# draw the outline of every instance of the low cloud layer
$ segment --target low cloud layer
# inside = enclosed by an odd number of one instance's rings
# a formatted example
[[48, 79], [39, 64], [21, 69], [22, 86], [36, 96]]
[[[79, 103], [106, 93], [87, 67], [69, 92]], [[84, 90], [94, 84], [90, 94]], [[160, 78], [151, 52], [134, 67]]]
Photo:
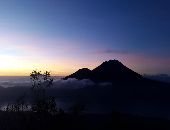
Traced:
[[[66, 80], [59, 79], [55, 79], [53, 83], [53, 86], [51, 87], [55, 88], [59, 88], [70, 89], [70, 88], [72, 89], [76, 89], [88, 87], [97, 85], [104, 86], [110, 85], [112, 84], [107, 82], [99, 83], [97, 84], [92, 81], [88, 79], [78, 80], [74, 78], [70, 78]], [[31, 82], [29, 78], [21, 78], [21, 79], [5, 80], [1, 80], [0, 82], [0, 86], [4, 88], [13, 87], [31, 87]]]
[[92, 81], [87, 79], [79, 80], [72, 78], [71, 78], [67, 80], [60, 80], [54, 81], [53, 87], [58, 88], [71, 88], [75, 89], [78, 88], [82, 88], [90, 86], [94, 86], [96, 84]]
[[155, 80], [159, 81], [166, 82], [170, 83], [170, 75], [166, 74], [159, 74], [157, 75], [144, 75], [144, 77]]

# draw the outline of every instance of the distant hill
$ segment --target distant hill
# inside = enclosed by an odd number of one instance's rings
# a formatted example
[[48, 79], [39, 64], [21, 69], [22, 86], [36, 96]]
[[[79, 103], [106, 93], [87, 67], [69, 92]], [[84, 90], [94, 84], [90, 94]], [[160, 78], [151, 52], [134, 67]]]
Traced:
[[166, 74], [150, 75], [146, 75], [145, 73], [144, 77], [150, 79], [163, 82], [170, 83], [170, 76]]
[[80, 79], [78, 80], [85, 79], [89, 79], [96, 82], [114, 82], [131, 81], [137, 81], [143, 79], [143, 77], [139, 74], [130, 69], [125, 66], [120, 62], [117, 60], [109, 60], [104, 62], [100, 65], [94, 69], [92, 70], [87, 69], [89, 68], [85, 68], [81, 69], [70, 75], [65, 77], [64, 79], [73, 78]]
[[83, 69], [80, 69], [74, 73], [64, 78], [64, 79], [73, 78], [80, 79], [78, 80], [85, 79], [89, 79], [90, 78], [92, 73], [90, 69], [86, 68], [81, 68]]

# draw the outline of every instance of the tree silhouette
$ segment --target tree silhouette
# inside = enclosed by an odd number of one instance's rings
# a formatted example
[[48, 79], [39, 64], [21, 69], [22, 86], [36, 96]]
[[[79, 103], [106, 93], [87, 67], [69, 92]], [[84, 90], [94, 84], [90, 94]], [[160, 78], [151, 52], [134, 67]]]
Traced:
[[30, 78], [32, 82], [32, 88], [34, 95], [34, 102], [31, 107], [32, 109], [32, 111], [39, 113], [49, 113], [53, 114], [57, 112], [56, 101], [55, 103], [55, 98], [47, 95], [46, 93], [46, 89], [52, 86], [53, 84], [53, 79], [50, 74], [50, 72], [46, 71], [43, 73], [40, 71], [33, 70], [31, 74], [30, 75], [31, 78]]

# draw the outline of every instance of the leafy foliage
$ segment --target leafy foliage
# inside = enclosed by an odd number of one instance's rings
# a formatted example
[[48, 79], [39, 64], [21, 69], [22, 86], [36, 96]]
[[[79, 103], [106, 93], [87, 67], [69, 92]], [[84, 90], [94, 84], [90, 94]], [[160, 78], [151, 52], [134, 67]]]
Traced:
[[35, 88], [40, 88], [43, 89], [41, 88], [51, 87], [53, 83], [53, 78], [51, 78], [50, 73], [51, 72], [45, 71], [44, 73], [40, 73], [42, 72], [40, 71], [33, 70], [30, 75], [31, 76], [30, 80], [31, 78], [33, 90]]
[[50, 75], [50, 72], [46, 71], [43, 73], [40, 71], [32, 70], [34, 71], [30, 74], [31, 78], [30, 78], [32, 82], [32, 89], [35, 95], [34, 95], [35, 97], [34, 102], [32, 106], [32, 111], [40, 113], [51, 113], [53, 114], [57, 112], [57, 109], [55, 99], [54, 97], [48, 96], [46, 94], [46, 88], [48, 88], [52, 86], [53, 84], [53, 79]]
[[11, 112], [21, 112], [22, 110], [22, 112], [27, 110], [28, 109], [28, 105], [25, 101], [24, 98], [25, 100], [25, 94], [24, 96], [20, 96], [16, 101], [16, 102], [12, 104], [8, 104], [5, 109], [6, 111]]

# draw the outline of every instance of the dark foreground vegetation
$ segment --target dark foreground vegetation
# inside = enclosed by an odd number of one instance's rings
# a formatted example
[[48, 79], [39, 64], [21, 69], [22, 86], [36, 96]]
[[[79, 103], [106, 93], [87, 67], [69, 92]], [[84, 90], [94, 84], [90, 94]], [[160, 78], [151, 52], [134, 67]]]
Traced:
[[[0, 130], [64, 130], [113, 130], [113, 129], [117, 130], [121, 129], [126, 130], [170, 130], [170, 120], [166, 119], [148, 117], [145, 115], [144, 117], [112, 111], [104, 114], [92, 114], [84, 112], [86, 105], [81, 102], [71, 107], [69, 112], [57, 107], [57, 102], [54, 96], [50, 96], [47, 92], [53, 84], [53, 80], [50, 76], [50, 72], [41, 73], [41, 71], [34, 71], [30, 74], [32, 83], [31, 93], [31, 100], [28, 101], [29, 98], [22, 96], [17, 99], [17, 101], [12, 104], [9, 103], [3, 111], [0, 111]], [[122, 66], [126, 71], [120, 71], [120, 73], [126, 72], [131, 74], [133, 78], [132, 82], [114, 82], [114, 86], [109, 86], [105, 88], [104, 86], [97, 87], [87, 88], [82, 89], [83, 93], [81, 91], [77, 92], [82, 95], [84, 94], [85, 100], [89, 100], [109, 102], [114, 104], [114, 107], [120, 103], [126, 103], [134, 101], [134, 103], [138, 103], [140, 101], [145, 101], [145, 103], [155, 101], [155, 99], [166, 102], [169, 101], [169, 84], [167, 84], [150, 80], [144, 79], [139, 75], [133, 72], [126, 68], [121, 64], [116, 61], [116, 65]], [[104, 99], [103, 93], [107, 95], [107, 100]], [[122, 81], [126, 81], [124, 76]], [[108, 68], [110, 67], [105, 67], [106, 62], [103, 68]], [[111, 62], [111, 64], [115, 64], [115, 62]], [[124, 88], [125, 83], [129, 83], [125, 86]], [[105, 74], [108, 74], [107, 70]], [[100, 105], [105, 105], [104, 103]], [[105, 71], [101, 71], [102, 73]]]
[[59, 129], [64, 130], [69, 130], [67, 129], [74, 130], [81, 130], [94, 129], [99, 130], [97, 129], [102, 129], [106, 128], [111, 130], [112, 128], [112, 122], [110, 114], [109, 116], [105, 116], [85, 115], [81, 115], [63, 114], [54, 115], [46, 114], [39, 114], [31, 112], [19, 112], [21, 113], [13, 112], [1, 112], [0, 115], [1, 116], [0, 121], [0, 129], [3, 130], [48, 130], [46, 129], [53, 130]]
[[55, 115], [47, 114], [41, 114], [30, 112], [0, 112], [0, 129], [3, 130], [58, 130], [56, 129], [63, 130], [111, 130], [115, 129], [132, 130], [169, 130], [170, 128], [170, 121], [168, 120], [141, 117], [128, 115], [126, 114], [122, 114], [115, 112], [109, 115], [95, 114], [82, 114], [78, 115], [62, 113]]

